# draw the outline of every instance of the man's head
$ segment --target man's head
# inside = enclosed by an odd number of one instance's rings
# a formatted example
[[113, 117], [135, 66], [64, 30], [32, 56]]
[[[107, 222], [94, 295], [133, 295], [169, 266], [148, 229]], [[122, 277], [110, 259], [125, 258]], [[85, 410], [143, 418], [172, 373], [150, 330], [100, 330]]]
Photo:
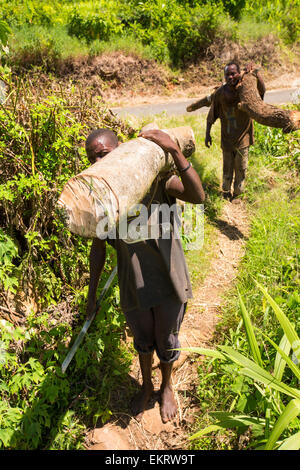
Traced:
[[224, 70], [224, 74], [225, 80], [227, 85], [234, 87], [238, 82], [240, 78], [240, 67], [238, 63], [234, 62], [230, 62], [225, 66]]
[[88, 137], [85, 144], [86, 152], [89, 160], [92, 164], [99, 160], [117, 147], [119, 143], [117, 136], [112, 130], [106, 129], [100, 128], [102, 129], [97, 129], [92, 132]]

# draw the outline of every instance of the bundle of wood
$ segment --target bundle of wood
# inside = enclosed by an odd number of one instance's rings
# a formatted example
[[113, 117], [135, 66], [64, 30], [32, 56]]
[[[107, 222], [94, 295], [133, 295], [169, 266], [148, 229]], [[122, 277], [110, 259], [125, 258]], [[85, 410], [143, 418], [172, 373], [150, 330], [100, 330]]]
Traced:
[[[265, 103], [260, 96], [257, 87], [257, 73], [258, 69], [254, 69], [249, 72], [242, 72], [242, 77], [236, 87], [239, 97], [238, 107], [248, 114], [252, 118], [259, 123], [270, 127], [281, 128], [286, 133], [292, 132], [300, 129], [300, 112], [296, 110], [287, 110]], [[202, 107], [208, 107], [212, 104], [214, 96], [218, 88], [215, 89], [212, 94], [208, 95], [193, 103], [186, 108], [188, 112], [194, 111]]]
[[265, 103], [259, 95], [256, 83], [256, 72], [254, 69], [252, 72], [244, 74], [237, 87], [239, 95], [240, 102], [238, 106], [257, 122], [266, 126], [280, 128], [287, 133], [300, 129], [300, 112], [296, 110], [287, 110]]
[[[158, 175], [175, 167], [172, 156], [166, 153], [155, 143], [140, 137], [122, 144], [106, 156], [78, 175], [71, 178], [64, 188], [58, 201], [58, 213], [68, 229], [73, 233], [89, 238], [101, 237], [99, 230], [100, 223], [105, 217], [112, 228], [137, 204], [141, 202], [149, 190], [153, 182]], [[189, 157], [195, 150], [195, 141], [193, 130], [189, 127], [179, 127], [177, 128], [164, 130], [178, 145], [185, 156]]]

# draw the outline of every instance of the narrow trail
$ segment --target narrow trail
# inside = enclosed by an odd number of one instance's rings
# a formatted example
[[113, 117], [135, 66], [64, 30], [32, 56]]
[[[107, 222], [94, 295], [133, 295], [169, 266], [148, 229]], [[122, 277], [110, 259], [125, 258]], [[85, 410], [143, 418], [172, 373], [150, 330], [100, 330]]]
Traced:
[[[87, 450], [157, 450], [184, 449], [188, 447], [187, 438], [199, 411], [196, 392], [198, 386], [197, 371], [197, 364], [189, 353], [182, 352], [173, 375], [173, 384], [178, 407], [178, 414], [175, 421], [164, 424], [162, 423], [159, 410], [158, 392], [154, 393], [153, 399], [146, 410], [140, 423], [130, 416], [129, 405], [127, 409], [114, 414], [110, 422], [100, 428], [96, 428], [88, 434], [86, 444]], [[214, 254], [209, 273], [203, 282], [194, 288], [193, 293], [194, 297], [189, 303], [180, 333], [181, 347], [209, 347], [211, 339], [221, 315], [222, 299], [237, 277], [239, 263], [244, 253], [244, 249], [249, 231], [249, 220], [245, 204], [240, 200], [235, 203], [226, 202], [221, 215], [216, 221], [218, 233]], [[135, 382], [141, 383], [141, 379], [137, 357], [132, 366], [129, 379]], [[160, 375], [157, 357], [153, 365], [153, 378], [155, 391], [159, 389]]]

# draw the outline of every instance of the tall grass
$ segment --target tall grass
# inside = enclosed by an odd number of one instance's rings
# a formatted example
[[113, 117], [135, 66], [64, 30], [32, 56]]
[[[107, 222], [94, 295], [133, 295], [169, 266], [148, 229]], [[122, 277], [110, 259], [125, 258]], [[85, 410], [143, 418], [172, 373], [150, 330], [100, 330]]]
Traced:
[[[228, 356], [236, 350], [247, 358], [251, 353], [248, 343], [254, 344], [253, 337], [247, 336], [243, 326], [242, 315], [248, 324], [250, 315], [260, 352], [257, 355], [269, 372], [278, 371], [278, 350], [274, 345], [280, 344], [280, 349], [284, 349], [289, 356], [283, 336], [284, 330], [275, 317], [269, 302], [258, 288], [256, 280], [271, 295], [277, 307], [282, 309], [295, 330], [299, 332], [300, 324], [299, 270], [300, 197], [299, 192], [300, 185], [297, 158], [299, 150], [297, 133], [287, 136], [277, 129], [269, 129], [255, 124], [256, 136], [256, 144], [250, 152], [250, 162], [245, 197], [251, 217], [251, 231], [235, 285], [224, 299], [222, 322], [218, 326], [215, 341], [220, 345], [230, 345], [232, 349], [224, 350]], [[212, 426], [221, 424], [226, 417], [230, 430], [215, 428], [209, 430], [216, 432], [213, 440], [200, 433], [197, 442], [192, 445], [200, 449], [214, 448], [239, 449], [249, 448], [253, 445], [260, 445], [257, 439], [263, 428], [265, 432], [259, 436], [269, 447], [275, 445], [274, 440], [281, 428], [281, 420], [275, 427], [275, 422], [287, 403], [286, 398], [281, 405], [275, 395], [272, 407], [268, 406], [265, 398], [271, 397], [269, 389], [262, 387], [259, 381], [244, 375], [235, 361], [222, 363], [218, 362], [209, 362], [199, 368], [199, 381], [198, 394], [202, 409], [202, 415], [198, 429], [212, 424], [205, 411], [213, 412], [219, 410], [213, 416], [219, 419]], [[292, 407], [296, 414], [298, 405], [292, 403], [283, 418], [287, 426], [285, 437], [289, 437], [299, 426], [299, 419], [289, 426], [287, 417]], [[286, 368], [280, 376], [285, 383], [297, 389], [297, 381]], [[240, 421], [235, 423], [228, 419], [233, 413]], [[252, 422], [252, 428], [248, 428], [247, 416], [256, 420]], [[274, 432], [268, 441], [273, 425]], [[294, 438], [290, 438], [287, 445], [291, 444]], [[283, 155], [287, 158], [275, 158]], [[289, 361], [294, 360], [290, 355]]]
[[61, 25], [49, 27], [41, 25], [29, 25], [26, 24], [14, 29], [9, 43], [10, 51], [13, 57], [13, 62], [24, 66], [35, 65], [44, 65], [46, 69], [55, 67], [56, 63], [61, 60], [68, 58], [87, 55], [89, 54], [89, 48], [84, 40], [82, 41], [75, 37], [68, 35], [66, 27]]

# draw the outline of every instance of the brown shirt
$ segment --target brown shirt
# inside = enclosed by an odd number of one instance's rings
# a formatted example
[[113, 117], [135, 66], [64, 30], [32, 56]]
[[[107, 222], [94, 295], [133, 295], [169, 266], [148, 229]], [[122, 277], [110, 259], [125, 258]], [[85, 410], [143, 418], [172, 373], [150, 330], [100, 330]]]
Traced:
[[[117, 251], [118, 273], [121, 307], [126, 312], [137, 308], [147, 309], [158, 305], [170, 295], [175, 295], [183, 303], [192, 297], [192, 293], [189, 275], [180, 239], [176, 238], [173, 230], [171, 230], [171, 235], [168, 239], [161, 237], [143, 240], [135, 243], [127, 243], [123, 239], [107, 240]], [[148, 207], [148, 218], [151, 213], [151, 204], [175, 204], [176, 200], [167, 194], [165, 190], [166, 179], [154, 182], [154, 183], [142, 203]]]
[[222, 85], [216, 92], [213, 97], [212, 103], [207, 118], [207, 123], [212, 124], [219, 118], [221, 122], [221, 146], [223, 150], [228, 151], [248, 147], [254, 143], [253, 121], [248, 115], [248, 114], [238, 109], [237, 105], [239, 100], [237, 92], [229, 93], [227, 85]]

